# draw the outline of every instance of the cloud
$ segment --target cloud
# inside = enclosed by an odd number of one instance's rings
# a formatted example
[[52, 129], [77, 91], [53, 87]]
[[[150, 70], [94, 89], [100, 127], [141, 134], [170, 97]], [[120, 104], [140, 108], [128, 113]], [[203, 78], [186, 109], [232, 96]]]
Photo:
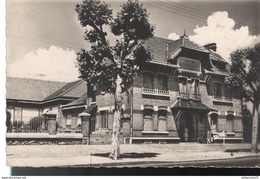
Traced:
[[180, 36], [173, 32], [174, 33], [171, 33], [168, 35], [168, 39], [175, 40], [179, 39]]
[[57, 46], [52, 45], [47, 49], [43, 49], [41, 48], [34, 52], [27, 53], [23, 58], [7, 66], [7, 76], [18, 77], [32, 78], [46, 80], [57, 81], [61, 81], [66, 82], [76, 80], [79, 75], [77, 68], [75, 67], [76, 61], [76, 53], [72, 50], [65, 50]]
[[256, 36], [254, 35], [250, 35], [249, 32], [248, 26], [241, 26], [241, 27], [237, 29], [233, 28], [235, 27], [235, 21], [232, 19], [228, 17], [228, 12], [224, 11], [223, 12], [219, 11], [218, 11], [209, 16], [207, 20], [207, 26], [198, 27], [198, 26], [194, 29], [195, 35], [189, 37], [189, 39], [200, 45], [205, 45], [205, 44], [214, 42], [217, 43], [217, 52], [224, 58], [228, 61], [229, 61], [229, 57], [230, 53], [238, 49], [249, 47], [251, 47], [257, 43], [260, 42], [260, 35]]

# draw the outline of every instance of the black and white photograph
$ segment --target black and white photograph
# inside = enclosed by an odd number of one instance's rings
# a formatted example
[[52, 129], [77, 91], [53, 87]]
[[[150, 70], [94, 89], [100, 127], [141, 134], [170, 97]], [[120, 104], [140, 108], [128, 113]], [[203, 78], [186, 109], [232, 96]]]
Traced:
[[260, 0], [241, 1], [237, 0], [224, 1], [220, 0], [207, 1], [175, 0], [43, 0], [6, 0], [6, 39], [5, 120], [5, 143], [6, 167], [77, 167], [109, 167], [118, 168], [146, 167], [164, 168], [189, 167], [260, 168], [259, 144], [260, 140], [260, 35]]

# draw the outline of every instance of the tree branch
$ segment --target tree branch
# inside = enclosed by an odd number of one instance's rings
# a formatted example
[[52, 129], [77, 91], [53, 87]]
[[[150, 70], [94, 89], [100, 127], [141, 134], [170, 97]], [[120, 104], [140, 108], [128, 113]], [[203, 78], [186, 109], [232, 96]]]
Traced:
[[249, 84], [250, 87], [253, 91], [255, 94], [257, 91], [257, 87], [256, 89], [255, 83], [254, 85], [252, 81], [250, 81], [246, 84]]
[[101, 42], [105, 45], [107, 46], [108, 45], [105, 37], [104, 34], [102, 27], [102, 25], [100, 25], [100, 28], [102, 29], [100, 29], [93, 23], [88, 24], [95, 30], [97, 31], [101, 39]]

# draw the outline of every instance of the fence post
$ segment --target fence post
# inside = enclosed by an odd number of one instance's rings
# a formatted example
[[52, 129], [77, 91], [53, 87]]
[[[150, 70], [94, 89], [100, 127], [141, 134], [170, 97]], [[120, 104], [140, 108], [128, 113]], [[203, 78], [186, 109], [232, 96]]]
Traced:
[[44, 115], [47, 117], [48, 123], [48, 131], [49, 135], [56, 135], [56, 116], [57, 114], [52, 112], [52, 111], [49, 112]]
[[90, 145], [90, 119], [91, 115], [89, 113], [83, 112], [79, 114], [79, 116], [81, 119], [81, 129], [83, 136], [82, 144], [86, 143], [85, 142], [85, 139], [87, 139], [87, 145]]

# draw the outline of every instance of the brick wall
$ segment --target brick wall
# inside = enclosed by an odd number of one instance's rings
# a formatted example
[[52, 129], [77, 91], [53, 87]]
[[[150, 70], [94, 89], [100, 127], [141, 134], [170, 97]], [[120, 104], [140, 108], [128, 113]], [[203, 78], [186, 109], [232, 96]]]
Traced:
[[[143, 75], [139, 74], [134, 80], [133, 95], [133, 136], [143, 136], [142, 132], [144, 124], [143, 113], [143, 109], [141, 109], [143, 105], [151, 105], [156, 107], [163, 106], [170, 107], [176, 102], [179, 91], [178, 81], [177, 77], [169, 77], [168, 80], [169, 97], [164, 97], [148, 95], [142, 95], [143, 79]], [[214, 82], [219, 82], [223, 83], [224, 77], [218, 76], [212, 76], [210, 80], [207, 84], [201, 81], [199, 89], [201, 95], [202, 103], [218, 111], [223, 111], [221, 112], [230, 111], [235, 111], [238, 115], [240, 112], [240, 99], [233, 99], [233, 104], [227, 103], [217, 103], [213, 102], [212, 96], [214, 92]], [[114, 99], [113, 95], [106, 93], [106, 94], [97, 96], [97, 103], [98, 107], [110, 107], [110, 111], [109, 115], [108, 124], [109, 129], [112, 129], [113, 119], [113, 111], [111, 110], [111, 106], [114, 106]], [[175, 121], [172, 112], [168, 111], [166, 120], [167, 124], [165, 129], [170, 132], [168, 136], [178, 136]], [[217, 127], [218, 131], [225, 131], [227, 123], [226, 116], [222, 114], [222, 115], [218, 117], [218, 122]], [[237, 117], [234, 121], [234, 131], [240, 135], [242, 131], [242, 121], [240, 117]], [[158, 114], [157, 110], [154, 110], [152, 118], [152, 130], [158, 131]], [[100, 115], [101, 114], [97, 113], [96, 130], [100, 125]], [[155, 75], [154, 80], [154, 87], [157, 88], [158, 86], [158, 77], [159, 76]], [[199, 130], [198, 132], [200, 132], [204, 129], [206, 124], [198, 124]], [[127, 97], [125, 96], [123, 100], [123, 104], [127, 105]], [[189, 86], [186, 87], [189, 89]]]

